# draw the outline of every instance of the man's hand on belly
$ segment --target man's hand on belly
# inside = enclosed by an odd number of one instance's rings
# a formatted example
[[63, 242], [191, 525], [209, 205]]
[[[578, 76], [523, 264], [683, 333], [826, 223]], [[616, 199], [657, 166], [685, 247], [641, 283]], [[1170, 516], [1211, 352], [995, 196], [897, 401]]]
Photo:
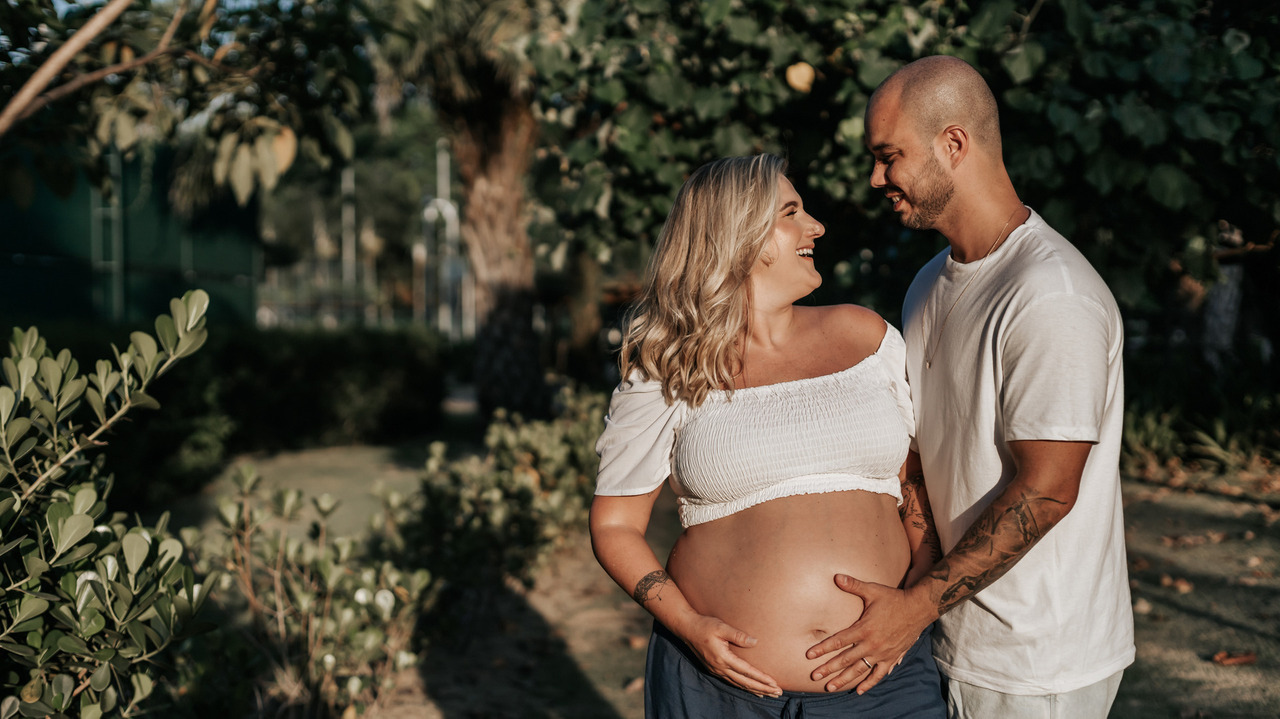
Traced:
[[[847, 648], [813, 671], [812, 678], [817, 681], [827, 678], [826, 691], [837, 691], [864, 676], [856, 688], [859, 694], [865, 693], [887, 676], [937, 615], [932, 606], [913, 601], [906, 591], [876, 583], [866, 582], [842, 574], [835, 577], [839, 589], [860, 596], [866, 604], [861, 617], [849, 627], [828, 637], [808, 650], [806, 657], [816, 659], [837, 650]], [[869, 666], [872, 670], [870, 676], [865, 675]]]

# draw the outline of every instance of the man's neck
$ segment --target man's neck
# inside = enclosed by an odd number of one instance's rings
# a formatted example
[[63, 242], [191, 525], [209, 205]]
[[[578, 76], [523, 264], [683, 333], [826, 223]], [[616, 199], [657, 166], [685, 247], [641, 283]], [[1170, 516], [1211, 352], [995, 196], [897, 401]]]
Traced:
[[980, 260], [996, 250], [1012, 232], [1030, 216], [1030, 212], [1015, 196], [1011, 202], [1004, 202], [979, 209], [958, 218], [947, 226], [938, 228], [947, 238], [951, 248], [951, 257], [957, 262], [964, 264]]

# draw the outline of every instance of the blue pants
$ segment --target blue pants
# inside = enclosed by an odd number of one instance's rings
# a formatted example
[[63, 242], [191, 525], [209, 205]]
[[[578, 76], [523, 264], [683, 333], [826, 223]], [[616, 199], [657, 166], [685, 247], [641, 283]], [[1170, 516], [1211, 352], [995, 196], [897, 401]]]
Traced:
[[701, 663], [682, 641], [659, 623], [655, 622], [646, 664], [645, 713], [647, 719], [697, 719], [743, 717], [766, 719], [890, 718], [945, 719], [946, 711], [941, 692], [941, 680], [932, 655], [931, 633], [927, 629], [892, 673], [864, 695], [859, 696], [852, 689], [834, 693], [784, 692], [780, 698], [760, 697], [730, 684], [706, 671]]

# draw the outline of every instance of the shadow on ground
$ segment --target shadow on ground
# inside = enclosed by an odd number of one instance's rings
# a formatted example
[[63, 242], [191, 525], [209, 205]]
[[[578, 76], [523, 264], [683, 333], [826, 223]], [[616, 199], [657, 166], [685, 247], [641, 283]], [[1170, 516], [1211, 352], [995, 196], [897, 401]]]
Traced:
[[[1111, 716], [1116, 719], [1280, 717], [1280, 580], [1276, 576], [1280, 561], [1280, 529], [1273, 510], [1264, 505], [1201, 493], [1181, 492], [1126, 481], [1124, 491], [1130, 574], [1135, 610], [1136, 662], [1127, 670]], [[1213, 660], [1217, 654], [1249, 658], [1236, 665]]]
[[445, 610], [425, 619], [446, 625], [426, 628], [425, 634], [429, 645], [423, 665], [419, 667], [423, 688], [443, 716], [449, 719], [560, 718], [620, 719], [619, 715], [575, 661], [562, 634], [529, 604], [522, 591], [513, 587], [482, 594], [474, 591], [453, 599]]

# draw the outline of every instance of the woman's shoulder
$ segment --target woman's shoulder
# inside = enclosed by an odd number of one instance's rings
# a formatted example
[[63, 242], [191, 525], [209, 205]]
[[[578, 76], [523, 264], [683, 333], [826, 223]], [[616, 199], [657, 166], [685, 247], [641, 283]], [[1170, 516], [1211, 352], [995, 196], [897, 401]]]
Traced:
[[896, 332], [874, 311], [868, 308], [851, 304], [808, 307], [812, 324], [812, 336], [821, 344], [821, 349], [815, 351], [835, 353], [846, 360], [852, 358], [859, 360], [877, 353], [885, 341]]
[[873, 346], [877, 346], [890, 328], [882, 317], [872, 309], [854, 304], [841, 304], [808, 308], [814, 311], [814, 319], [821, 327], [823, 333], [829, 336], [859, 343], [871, 342]]

